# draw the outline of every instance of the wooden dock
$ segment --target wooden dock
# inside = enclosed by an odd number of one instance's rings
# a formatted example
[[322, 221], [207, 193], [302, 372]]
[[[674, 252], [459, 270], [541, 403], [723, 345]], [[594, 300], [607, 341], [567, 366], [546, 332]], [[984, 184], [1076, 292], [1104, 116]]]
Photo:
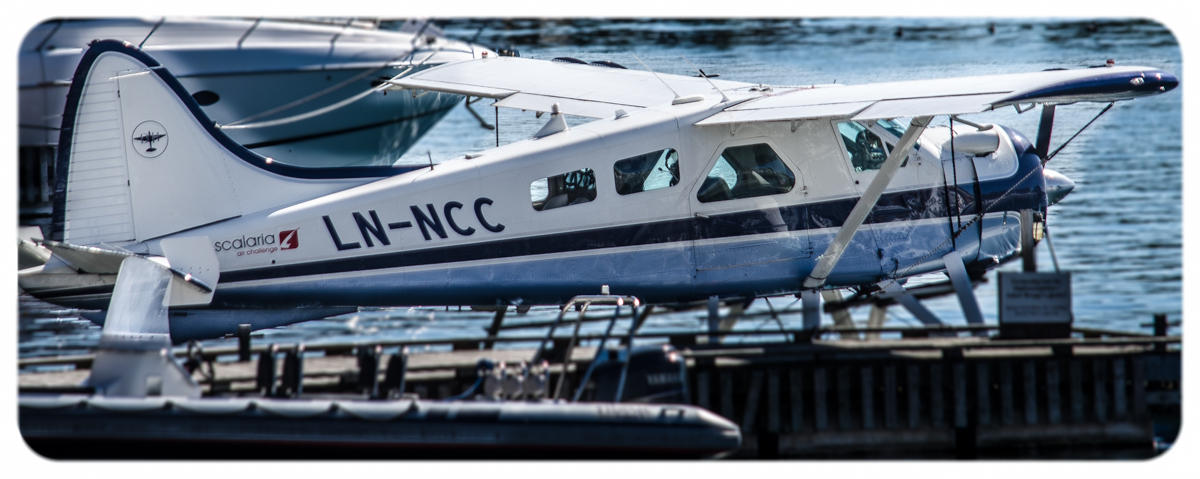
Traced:
[[[730, 457], [760, 458], [923, 458], [1114, 457], [1153, 457], [1156, 429], [1177, 430], [1179, 421], [1180, 338], [1088, 330], [1071, 339], [1000, 340], [972, 335], [988, 328], [948, 327], [937, 330], [913, 329], [787, 331], [763, 333], [724, 333], [725, 341], [693, 332], [638, 334], [635, 344], [670, 343], [686, 358], [688, 401], [732, 420], [742, 428], [743, 446]], [[432, 342], [455, 350], [409, 354], [403, 391], [390, 391], [393, 397], [405, 393], [436, 400], [465, 392], [476, 382], [476, 365], [481, 358], [514, 365], [534, 357], [534, 349], [504, 349], [503, 343], [538, 340], [540, 336], [496, 338], [499, 348], [482, 350], [484, 340]], [[431, 342], [403, 342], [327, 345], [303, 355], [303, 396], [338, 395], [387, 395], [391, 354], [382, 354], [364, 364], [360, 354], [431, 344]], [[259, 362], [272, 345], [255, 344], [251, 351], [257, 359], [238, 363], [236, 348], [214, 349], [192, 355], [203, 363], [193, 374], [208, 396], [248, 396], [264, 394]], [[72, 390], [87, 377], [91, 356], [21, 359], [21, 366], [72, 364], [75, 370], [19, 374], [18, 383], [22, 393]], [[568, 398], [594, 356], [598, 336], [579, 339], [594, 346], [568, 348], [566, 339], [556, 337], [550, 352], [552, 393], [561, 379], [566, 381], [562, 396]], [[272, 389], [286, 381], [285, 357], [296, 345], [276, 345]], [[900, 332], [905, 339], [856, 339], [880, 332]], [[562, 356], [571, 348], [565, 367]]]

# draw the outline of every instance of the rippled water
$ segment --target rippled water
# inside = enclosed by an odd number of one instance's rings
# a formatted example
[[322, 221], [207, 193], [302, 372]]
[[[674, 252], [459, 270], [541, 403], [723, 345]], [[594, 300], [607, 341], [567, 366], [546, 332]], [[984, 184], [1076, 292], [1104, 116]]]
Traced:
[[[446, 34], [491, 45], [514, 46], [526, 58], [576, 57], [587, 61], [608, 60], [641, 70], [635, 55], [658, 72], [694, 75], [682, 56], [723, 79], [779, 85], [873, 82], [1032, 71], [1058, 67], [1079, 68], [1114, 59], [1118, 65], [1146, 65], [1182, 75], [1180, 48], [1173, 34], [1157, 23], [1139, 20], [1054, 20], [920, 19], [674, 20], [519, 20], [443, 21]], [[1181, 129], [1182, 87], [1171, 93], [1120, 104], [1100, 118], [1047, 165], [1077, 182], [1076, 191], [1050, 210], [1049, 228], [1060, 268], [1073, 273], [1074, 310], [1077, 325], [1146, 332], [1153, 313], [1167, 313], [1172, 321], [1181, 319], [1182, 247]], [[361, 338], [424, 338], [472, 335], [482, 337], [492, 314], [449, 311], [439, 308], [404, 308], [368, 311], [264, 332], [268, 340], [317, 342]], [[86, 351], [94, 345], [100, 331], [71, 315], [22, 302], [20, 355], [26, 356]], [[398, 161], [405, 164], [436, 162], [496, 146], [496, 132], [483, 129], [466, 108], [456, 108]], [[1091, 120], [1104, 105], [1059, 106], [1053, 144], [1054, 149]], [[544, 123], [532, 114], [504, 109], [499, 114], [499, 142], [505, 144], [527, 138]], [[1009, 109], [967, 118], [1009, 126], [1036, 137], [1038, 110], [1021, 115]], [[654, 317], [647, 330], [701, 329], [703, 313], [694, 311]], [[976, 292], [987, 320], [995, 321], [997, 309], [994, 271]], [[962, 323], [962, 315], [954, 298], [941, 298], [927, 305], [947, 322]], [[508, 315], [513, 322], [553, 318], [553, 308], [536, 308], [525, 315]], [[740, 322], [738, 329], [777, 329], [774, 320], [754, 319]], [[490, 99], [472, 105], [488, 123], [496, 122]], [[1054, 268], [1045, 241], [1037, 251], [1041, 270]], [[892, 307], [888, 315], [899, 324], [916, 323], [906, 311]], [[793, 302], [794, 297], [771, 299], [776, 310]], [[854, 311], [855, 320], [866, 321], [866, 308]], [[768, 310], [760, 298], [750, 312]], [[1000, 270], [1019, 270], [1019, 264], [1008, 264]]]

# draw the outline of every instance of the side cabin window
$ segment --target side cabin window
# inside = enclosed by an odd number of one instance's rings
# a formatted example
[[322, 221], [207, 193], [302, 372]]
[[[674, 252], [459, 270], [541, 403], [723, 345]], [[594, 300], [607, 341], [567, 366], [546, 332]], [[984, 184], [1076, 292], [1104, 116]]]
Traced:
[[[894, 143], [890, 141], [884, 141], [875, 133], [868, 129], [868, 125], [857, 122], [842, 122], [837, 124], [837, 128], [841, 136], [847, 152], [855, 171], [879, 170], [890, 153], [894, 148]], [[902, 125], [892, 120], [878, 120], [878, 124], [898, 139], [902, 136], [906, 128]], [[913, 147], [914, 151], [919, 150], [919, 140]], [[908, 164], [907, 157], [900, 166], [904, 167]]]
[[613, 166], [616, 192], [621, 195], [625, 195], [675, 186], [679, 181], [680, 177], [677, 151], [669, 148], [619, 160]]
[[788, 193], [795, 186], [795, 176], [771, 147], [764, 143], [730, 147], [723, 150], [712, 170], [708, 174], [697, 194], [698, 200], [703, 203]]
[[535, 210], [540, 211], [590, 202], [596, 198], [596, 181], [594, 172], [590, 167], [536, 180], [531, 183], [530, 190], [532, 205]]

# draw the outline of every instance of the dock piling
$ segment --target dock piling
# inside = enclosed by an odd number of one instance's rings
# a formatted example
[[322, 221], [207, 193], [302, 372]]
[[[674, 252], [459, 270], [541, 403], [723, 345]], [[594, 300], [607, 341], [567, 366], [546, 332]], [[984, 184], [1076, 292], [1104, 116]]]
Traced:
[[920, 426], [921, 416], [921, 407], [919, 391], [920, 387], [920, 366], [914, 363], [907, 366], [906, 382], [906, 386], [908, 413], [908, 422], [909, 428], [915, 429]]
[[248, 362], [251, 358], [251, 324], [239, 324], [237, 328], [238, 346], [238, 352], [239, 362]]
[[1107, 422], [1108, 417], [1107, 412], [1107, 390], [1105, 378], [1105, 366], [1103, 361], [1099, 359], [1092, 360], [1093, 384], [1093, 389], [1094, 397], [1093, 401], [1095, 417], [1098, 422], [1103, 423]]
[[789, 381], [790, 393], [789, 398], [791, 402], [790, 419], [790, 432], [796, 433], [803, 431], [803, 413], [804, 409], [803, 392], [803, 378], [802, 371], [797, 367], [789, 370]]
[[388, 362], [383, 385], [383, 396], [387, 398], [398, 398], [403, 396], [406, 381], [408, 358], [408, 348], [404, 347], [398, 354], [391, 355]]
[[836, 408], [838, 412], [838, 429], [842, 431], [850, 430], [852, 428], [851, 421], [851, 396], [850, 392], [851, 388], [850, 370], [849, 366], [842, 366], [837, 369], [837, 403]]
[[989, 363], [985, 362], [976, 363], [976, 389], [978, 418], [977, 421], [980, 426], [989, 426], [991, 423], [991, 403], [990, 399], [991, 383], [989, 376]]
[[875, 393], [873, 369], [869, 366], [865, 366], [861, 368], [861, 393], [862, 423], [863, 429], [868, 430], [874, 429], [875, 425], [874, 391]]
[[1045, 368], [1046, 391], [1047, 397], [1047, 419], [1050, 424], [1059, 424], [1062, 422], [1061, 405], [1061, 385], [1059, 369], [1060, 361], [1047, 361]]
[[941, 364], [931, 364], [929, 367], [930, 417], [931, 423], [935, 429], [945, 427], [944, 388], [942, 369]]
[[828, 429], [828, 418], [827, 397], [828, 385], [826, 368], [822, 367], [816, 367], [813, 372], [814, 396], [814, 426], [817, 431], [824, 431]]
[[1028, 425], [1036, 425], [1038, 420], [1037, 393], [1037, 384], [1035, 362], [1026, 360], [1023, 364], [1023, 382], [1025, 422]]
[[720, 372], [721, 392], [721, 415], [728, 419], [733, 420], [733, 400], [732, 396], [733, 390], [733, 379], [730, 371], [726, 370]]
[[1069, 365], [1070, 373], [1071, 413], [1071, 419], [1073, 423], [1082, 423], [1084, 420], [1084, 402], [1082, 384], [1082, 366], [1080, 361], [1076, 360], [1071, 360]]
[[1127, 404], [1125, 390], [1126, 386], [1125, 371], [1125, 361], [1120, 358], [1114, 358], [1112, 362], [1113, 398], [1114, 419], [1123, 420], [1127, 418]]
[[748, 390], [745, 404], [743, 417], [741, 424], [743, 434], [753, 434], [756, 430], [755, 425], [763, 382], [763, 372], [760, 370], [755, 370], [751, 375], [750, 386]]
[[[1168, 336], [1168, 330], [1169, 324], [1167, 320], [1167, 315], [1164, 313], [1155, 313], [1153, 323], [1154, 336], [1159, 337], [1164, 337]], [[1166, 343], [1160, 343], [1155, 346], [1155, 351], [1161, 353], [1166, 353]]]
[[278, 344], [271, 344], [268, 348], [260, 353], [257, 367], [256, 384], [256, 389], [261, 392], [264, 396], [270, 397], [275, 395], [276, 389], [276, 362], [275, 357], [278, 351]]
[[303, 391], [303, 355], [305, 348], [304, 343], [300, 343], [293, 349], [288, 351], [285, 355], [283, 362], [283, 368], [281, 382], [282, 383], [277, 394], [281, 397], [299, 397]]
[[360, 392], [367, 394], [371, 399], [379, 399], [379, 383], [378, 379], [380, 355], [382, 350], [381, 346], [377, 345], [373, 347], [363, 347], [358, 350], [358, 364], [359, 370], [357, 383], [357, 387]]
[[767, 431], [773, 434], [777, 434], [781, 431], [780, 406], [780, 379], [779, 370], [775, 368], [770, 368], [767, 373], [767, 402], [768, 406], [767, 423]]
[[997, 364], [998, 369], [1000, 396], [1000, 412], [1001, 424], [1008, 426], [1015, 424], [1015, 413], [1013, 387], [1012, 367], [1010, 362], [1002, 361]]

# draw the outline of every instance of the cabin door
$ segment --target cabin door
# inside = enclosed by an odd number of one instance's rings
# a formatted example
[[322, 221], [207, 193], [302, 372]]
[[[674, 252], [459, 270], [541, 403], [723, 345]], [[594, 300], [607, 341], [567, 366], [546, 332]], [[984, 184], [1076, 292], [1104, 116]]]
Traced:
[[782, 154], [777, 144], [769, 138], [746, 138], [724, 142], [713, 154], [706, 166], [706, 174], [692, 192], [694, 243], [698, 286], [703, 289], [720, 282], [730, 287], [740, 283], [756, 291], [760, 289], [755, 283], [789, 277], [795, 267], [795, 259], [812, 257], [813, 249], [809, 239], [806, 207], [803, 193], [806, 189], [804, 178], [796, 164]]

